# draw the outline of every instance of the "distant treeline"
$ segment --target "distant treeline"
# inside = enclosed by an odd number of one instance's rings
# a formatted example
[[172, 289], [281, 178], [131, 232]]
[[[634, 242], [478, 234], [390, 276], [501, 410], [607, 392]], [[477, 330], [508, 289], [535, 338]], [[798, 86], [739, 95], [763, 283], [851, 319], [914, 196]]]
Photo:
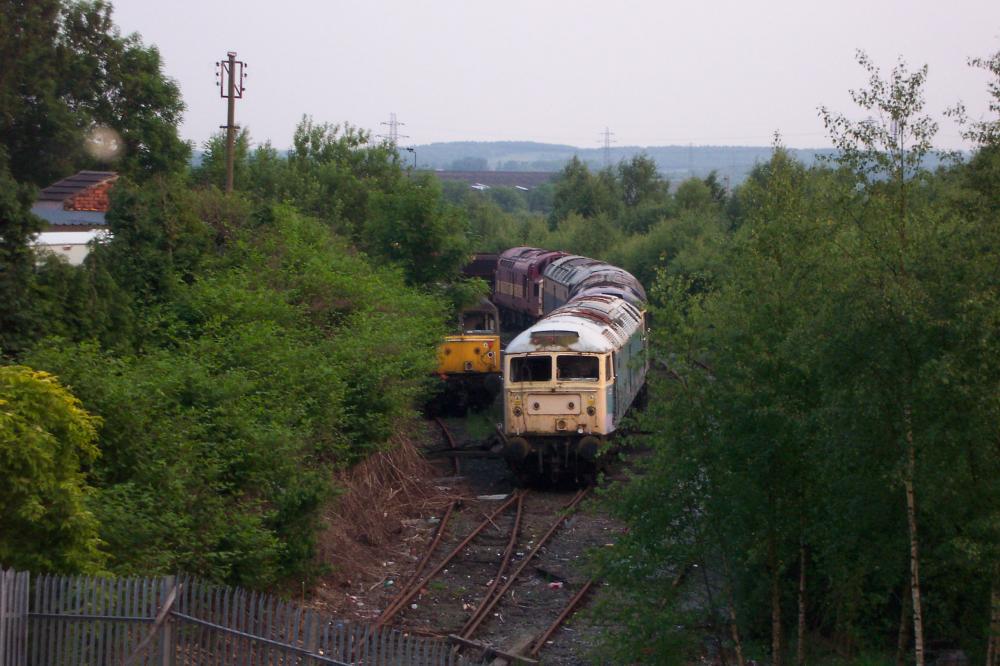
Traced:
[[[503, 142], [456, 142], [434, 143], [415, 146], [418, 164], [421, 168], [461, 170], [538, 171], [560, 171], [574, 156], [593, 170], [601, 170], [605, 165], [604, 148], [581, 148], [570, 145], [507, 141]], [[774, 149], [769, 146], [615, 146], [610, 149], [609, 156], [612, 164], [644, 154], [655, 162], [660, 173], [672, 181], [679, 181], [691, 177], [705, 177], [714, 170], [723, 181], [728, 178], [733, 185], [742, 182], [755, 165], [768, 162]], [[833, 155], [831, 149], [788, 149], [791, 156], [808, 166], [815, 163], [818, 157]]]
[[[606, 167], [603, 148], [581, 148], [569, 145], [521, 141], [481, 142], [462, 141], [415, 145], [417, 168], [423, 170], [549, 172], [558, 173], [575, 157], [593, 171], [598, 171]], [[767, 163], [774, 149], [770, 146], [620, 146], [611, 149], [609, 154], [611, 165], [642, 155], [652, 158], [662, 176], [675, 183], [691, 177], [704, 178], [714, 171], [720, 180], [735, 185], [741, 183], [757, 165]], [[834, 151], [827, 149], [789, 149], [789, 155], [806, 165], [815, 165], [820, 158], [833, 156]], [[414, 162], [413, 153], [402, 147], [399, 152], [402, 163], [410, 165]], [[199, 166], [205, 153], [195, 150], [192, 157], [192, 166]], [[936, 168], [937, 158], [928, 159], [928, 168]]]

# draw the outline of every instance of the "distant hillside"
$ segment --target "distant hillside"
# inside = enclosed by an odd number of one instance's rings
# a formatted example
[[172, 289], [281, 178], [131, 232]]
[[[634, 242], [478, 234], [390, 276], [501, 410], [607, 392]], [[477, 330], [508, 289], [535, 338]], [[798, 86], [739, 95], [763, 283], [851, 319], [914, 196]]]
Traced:
[[[500, 142], [454, 142], [423, 144], [415, 147], [418, 165], [422, 168], [467, 171], [559, 171], [575, 154], [593, 169], [604, 168], [604, 152], [602, 148], [580, 148], [568, 145], [527, 142], [504, 141]], [[714, 169], [722, 179], [729, 178], [734, 184], [743, 180], [756, 163], [766, 161], [771, 157], [772, 148], [767, 146], [615, 146], [609, 151], [612, 164], [644, 152], [656, 161], [661, 173], [674, 182], [692, 176], [704, 177]], [[817, 149], [790, 149], [791, 153], [805, 164], [812, 164], [819, 155], [828, 155], [833, 151]], [[404, 158], [412, 160], [411, 153], [403, 153]]]

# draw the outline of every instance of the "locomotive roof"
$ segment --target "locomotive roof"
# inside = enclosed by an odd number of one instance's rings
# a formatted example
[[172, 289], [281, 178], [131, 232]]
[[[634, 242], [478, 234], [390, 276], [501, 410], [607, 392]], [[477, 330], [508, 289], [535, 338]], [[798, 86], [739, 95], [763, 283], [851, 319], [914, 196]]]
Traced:
[[559, 252], [545, 249], [525, 246], [520, 246], [503, 251], [500, 255], [500, 260], [508, 260], [521, 261], [528, 260], [549, 254], [559, 254]]
[[499, 265], [512, 267], [520, 265], [529, 266], [544, 261], [551, 261], [556, 258], [564, 256], [564, 252], [531, 247], [522, 246], [509, 249], [501, 253], [498, 262]]
[[596, 295], [602, 295], [615, 296], [621, 298], [640, 310], [644, 309], [645, 299], [645, 293], [641, 290], [641, 286], [626, 286], [615, 284], [602, 283], [594, 285], [585, 283], [577, 287], [574, 292], [574, 300], [585, 297]]
[[569, 284], [575, 281], [573, 278], [579, 274], [581, 270], [590, 268], [591, 269], [601, 266], [606, 266], [605, 262], [577, 255], [568, 255], [554, 261], [545, 270], [545, 277], [562, 284]]
[[545, 278], [564, 285], [578, 285], [582, 286], [585, 282], [592, 285], [607, 284], [632, 289], [641, 300], [645, 301], [645, 293], [643, 287], [634, 276], [625, 270], [602, 261], [596, 260], [581, 256], [571, 255], [559, 259], [551, 263], [544, 271]]
[[494, 303], [485, 297], [480, 297], [475, 303], [464, 306], [459, 311], [460, 313], [475, 312], [488, 312], [498, 317], [499, 315], [498, 309]]
[[591, 295], [574, 300], [555, 310], [521, 333], [507, 345], [505, 353], [552, 352], [563, 351], [605, 353], [621, 348], [641, 326], [642, 316], [639, 310], [621, 298], [607, 295]]
[[598, 293], [602, 289], [606, 289], [609, 295], [619, 295], [619, 292], [627, 292], [631, 295], [624, 298], [634, 305], [646, 302], [646, 294], [642, 286], [635, 277], [626, 271], [616, 268], [615, 270], [603, 271], [605, 270], [591, 272], [575, 282], [573, 289], [574, 293], [580, 295], [587, 293]]

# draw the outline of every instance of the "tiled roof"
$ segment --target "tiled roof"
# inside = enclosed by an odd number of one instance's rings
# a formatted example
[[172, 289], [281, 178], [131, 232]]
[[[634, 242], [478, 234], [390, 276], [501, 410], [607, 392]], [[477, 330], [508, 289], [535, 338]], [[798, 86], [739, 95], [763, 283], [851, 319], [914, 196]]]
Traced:
[[61, 202], [95, 185], [110, 179], [117, 177], [117, 173], [104, 171], [81, 171], [77, 173], [43, 189], [38, 196], [38, 201], [56, 201]]

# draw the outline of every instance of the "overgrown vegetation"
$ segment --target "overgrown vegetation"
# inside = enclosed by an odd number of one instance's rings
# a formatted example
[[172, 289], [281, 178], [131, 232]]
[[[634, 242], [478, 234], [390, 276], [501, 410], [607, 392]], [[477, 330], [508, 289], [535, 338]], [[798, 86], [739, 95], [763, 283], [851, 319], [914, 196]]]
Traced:
[[[601, 574], [613, 590], [600, 607], [621, 627], [604, 657], [615, 662], [675, 663], [701, 654], [707, 642], [736, 662], [896, 656], [921, 662], [932, 647], [959, 646], [980, 661], [1000, 648], [1000, 411], [998, 214], [1000, 197], [1000, 120], [966, 127], [978, 146], [969, 159], [926, 171], [935, 124], [921, 115], [922, 71], [898, 66], [886, 80], [865, 58], [870, 83], [854, 99], [879, 122], [860, 123], [824, 110], [840, 160], [806, 168], [780, 147], [731, 192], [714, 176], [669, 184], [645, 155], [597, 172], [573, 159], [552, 183], [527, 192], [502, 187], [481, 191], [409, 172], [392, 145], [374, 142], [363, 129], [302, 119], [288, 155], [239, 135], [234, 195], [218, 191], [224, 170], [221, 137], [209, 142], [201, 165], [188, 169], [176, 128], [182, 103], [152, 49], [116, 33], [104, 3], [51, 2], [0, 14], [21, 29], [0, 51], [15, 66], [0, 79], [0, 347], [6, 363], [0, 373], [0, 563], [51, 571], [172, 572], [181, 569], [223, 581], [263, 588], [316, 574], [317, 528], [352, 466], [368, 460], [363, 486], [382, 474], [370, 455], [390, 448], [428, 391], [436, 345], [458, 301], [481, 292], [481, 283], [454, 283], [468, 253], [535, 244], [605, 259], [634, 273], [649, 288], [655, 330], [653, 398], [641, 424], [653, 451], [644, 474], [612, 494], [630, 532], [603, 556]], [[34, 255], [28, 240], [41, 226], [28, 212], [35, 188], [99, 162], [80, 147], [97, 124], [117, 130], [127, 147], [108, 218], [112, 239], [94, 247], [82, 267]], [[993, 112], [1000, 110], [1000, 56], [975, 62], [995, 75]], [[44, 117], [34, 134], [19, 131]]]
[[[853, 98], [875, 121], [859, 122], [822, 110], [841, 158], [825, 168], [804, 168], [779, 148], [734, 196], [739, 212], [721, 250], [726, 270], [686, 275], [661, 271], [653, 289], [657, 379], [643, 429], [652, 432], [654, 453], [645, 474], [620, 490], [615, 504], [632, 529], [602, 564], [615, 591], [602, 608], [623, 621], [626, 631], [609, 644], [615, 661], [665, 663], [696, 657], [709, 644], [737, 664], [767, 657], [772, 664], [896, 652], [895, 663], [928, 663], [932, 649], [963, 648], [974, 664], [996, 658], [1000, 593], [1000, 413], [998, 223], [993, 204], [1000, 195], [994, 121], [971, 129], [982, 142], [970, 160], [930, 174], [921, 167], [937, 125], [921, 113], [925, 68], [912, 73], [900, 62], [886, 78], [862, 55], [870, 81]], [[990, 67], [1000, 82], [999, 58]]]
[[[107, 217], [112, 240], [94, 247], [82, 267], [33, 256], [28, 238], [41, 226], [30, 214], [31, 187], [14, 179], [25, 172], [24, 156], [3, 153], [3, 353], [38, 372], [53, 372], [76, 396], [62, 396], [89, 429], [48, 426], [45, 418], [66, 420], [24, 388], [4, 397], [5, 479], [16, 494], [3, 500], [2, 562], [39, 569], [151, 574], [184, 570], [228, 582], [263, 588], [293, 577], [300, 580], [317, 571], [314, 553], [322, 506], [336, 494], [335, 474], [387, 446], [425, 396], [450, 304], [439, 284], [452, 280], [465, 257], [464, 219], [444, 202], [436, 183], [408, 180], [389, 146], [372, 143], [365, 132], [302, 120], [293, 152], [286, 160], [266, 146], [242, 154], [239, 193], [226, 197], [211, 184], [219, 155], [190, 172], [184, 164], [163, 164], [150, 171], [125, 168]], [[43, 16], [29, 13], [18, 20], [49, 20], [47, 32], [62, 50], [81, 13], [108, 18], [106, 5], [70, 4]], [[45, 434], [32, 449], [18, 450], [18, 434], [37, 423]], [[118, 39], [108, 20], [91, 24], [95, 41]], [[78, 105], [70, 124], [83, 127], [96, 120], [87, 105]], [[45, 455], [45, 446], [67, 451], [48, 464], [21, 462]], [[53, 178], [90, 164], [88, 157], [71, 157]], [[170, 85], [157, 68], [152, 86]], [[68, 496], [57, 503], [48, 494], [51, 487]], [[44, 538], [61, 525], [65, 537]], [[176, 117], [169, 128], [176, 142]], [[113, 68], [107, 85], [117, 85]]]

